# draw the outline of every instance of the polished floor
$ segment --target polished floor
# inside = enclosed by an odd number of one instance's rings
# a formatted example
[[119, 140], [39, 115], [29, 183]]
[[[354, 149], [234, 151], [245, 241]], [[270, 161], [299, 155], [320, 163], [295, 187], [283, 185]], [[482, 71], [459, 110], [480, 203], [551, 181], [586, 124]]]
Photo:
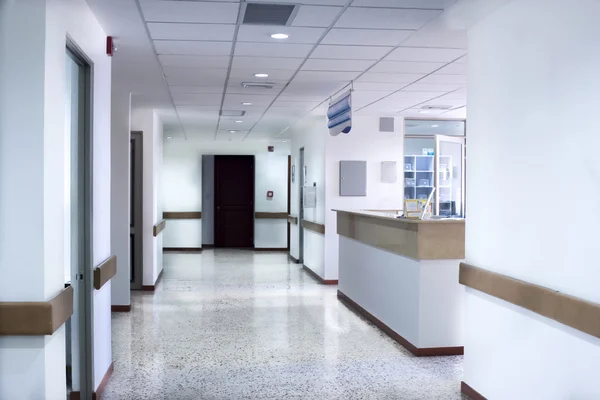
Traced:
[[104, 393], [103, 400], [130, 399], [213, 399], [217, 400], [276, 399], [360, 400], [365, 399], [460, 399], [460, 381], [462, 377], [462, 357], [415, 358], [373, 326], [338, 302], [335, 288], [320, 285], [296, 265], [289, 263], [284, 253], [258, 253], [239, 251], [206, 251], [202, 254], [164, 254], [164, 276], [155, 293], [132, 292], [132, 311], [128, 313], [113, 313], [113, 343], [114, 373]]

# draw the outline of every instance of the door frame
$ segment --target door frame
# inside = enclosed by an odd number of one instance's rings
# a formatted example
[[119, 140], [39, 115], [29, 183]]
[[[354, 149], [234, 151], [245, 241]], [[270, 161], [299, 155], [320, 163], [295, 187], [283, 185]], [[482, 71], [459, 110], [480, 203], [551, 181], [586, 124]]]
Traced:
[[252, 213], [252, 235], [251, 246], [246, 249], [255, 249], [255, 227], [256, 223], [255, 218], [255, 211], [256, 203], [255, 205], [256, 187], [256, 157], [253, 155], [246, 155], [243, 154], [239, 155], [215, 155], [214, 166], [214, 224], [213, 228], [214, 232], [214, 248], [228, 248], [221, 246], [221, 234], [218, 228], [219, 214], [218, 210], [219, 204], [219, 178], [218, 174], [219, 170], [218, 163], [218, 158], [237, 157], [247, 157], [251, 159], [252, 163], [251, 167], [252, 171], [252, 183], [251, 187], [252, 191], [251, 199]]
[[[130, 188], [131, 192], [130, 195], [130, 241], [133, 234], [130, 253], [131, 258], [129, 267], [131, 270], [131, 263], [133, 263], [133, 274], [130, 278], [130, 290], [141, 290], [143, 285], [143, 211], [144, 207], [143, 200], [143, 131], [131, 131], [130, 135], [130, 146], [135, 146], [135, 150], [130, 167], [132, 169], [130, 179], [136, 178]], [[135, 222], [132, 227], [131, 221]], [[134, 192], [138, 194], [134, 197]]]
[[78, 234], [81, 239], [81, 243], [76, 274], [72, 284], [76, 293], [74, 301], [77, 302], [78, 315], [79, 351], [79, 391], [82, 398], [91, 398], [95, 389], [94, 385], [93, 322], [93, 267], [93, 174], [93, 114], [92, 110], [93, 98], [93, 62], [74, 41], [66, 37], [66, 54], [80, 67], [79, 90], [79, 121], [84, 122], [78, 124], [78, 156], [76, 167], [84, 172], [78, 175], [77, 189], [80, 200], [78, 204]]
[[[466, 195], [466, 181], [465, 183], [466, 175], [465, 167], [466, 159], [466, 136], [450, 136], [437, 134], [435, 137], [434, 177], [435, 187], [439, 189], [439, 172], [440, 168], [441, 142], [459, 144], [461, 147], [461, 157], [460, 161], [461, 169], [461, 196], [460, 215], [465, 218], [466, 200], [465, 193]], [[440, 197], [439, 190], [436, 190], [435, 196], [435, 214], [439, 215], [439, 202]]]
[[305, 148], [301, 147], [299, 150], [299, 158], [298, 189], [299, 196], [298, 223], [299, 228], [298, 231], [298, 247], [299, 245], [298, 259], [300, 264], [304, 264], [304, 229], [302, 225], [302, 222], [304, 218], [304, 204], [303, 193], [306, 182], [305, 157]]

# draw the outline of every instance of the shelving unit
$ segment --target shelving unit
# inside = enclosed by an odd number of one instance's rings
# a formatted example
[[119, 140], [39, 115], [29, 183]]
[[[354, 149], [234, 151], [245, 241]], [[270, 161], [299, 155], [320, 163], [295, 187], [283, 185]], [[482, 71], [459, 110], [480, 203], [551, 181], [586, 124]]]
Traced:
[[438, 176], [437, 183], [435, 179], [435, 155], [404, 155], [404, 175], [405, 199], [427, 199], [436, 184], [439, 192], [440, 199], [440, 203], [448, 203], [452, 202], [452, 187], [453, 183], [452, 174], [453, 167], [452, 160], [452, 156], [440, 156], [440, 171], [437, 172]]

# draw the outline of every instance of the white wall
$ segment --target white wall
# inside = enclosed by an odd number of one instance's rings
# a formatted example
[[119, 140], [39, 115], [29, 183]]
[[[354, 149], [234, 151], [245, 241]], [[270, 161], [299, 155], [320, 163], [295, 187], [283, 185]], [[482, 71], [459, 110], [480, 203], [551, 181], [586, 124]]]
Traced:
[[[288, 209], [288, 155], [271, 153], [255, 155], [255, 212], [280, 212], [287, 213]], [[255, 247], [277, 249], [287, 248], [287, 230], [288, 224], [287, 220], [281, 219], [255, 219]], [[267, 191], [273, 191], [274, 196], [270, 200], [267, 196]]]
[[[524, 0], [508, 2], [469, 30], [469, 161], [467, 165], [469, 188], [467, 192], [468, 212], [466, 239], [467, 262], [503, 274], [600, 304], [600, 264], [597, 257], [597, 228], [600, 224], [600, 215], [587, 207], [581, 210], [581, 200], [590, 205], [600, 204], [600, 162], [595, 150], [600, 147], [597, 116], [600, 88], [600, 49], [599, 2], [590, 0], [570, 2], [555, 0], [540, 1]], [[600, 381], [596, 378], [600, 365], [600, 340], [520, 308], [472, 290], [467, 290], [467, 308], [465, 364], [465, 381], [489, 399], [591, 399], [600, 397]], [[514, 199], [535, 199], [533, 209]], [[565, 214], [556, 214], [557, 209], [564, 210]]]
[[[111, 65], [104, 53], [105, 34], [83, 0], [74, 0], [67, 2], [48, 0], [35, 2], [0, 2], [0, 110], [0, 217], [3, 222], [0, 232], [0, 301], [41, 301], [50, 299], [64, 288], [64, 277], [65, 181], [66, 158], [65, 147], [65, 92], [66, 82], [65, 50], [67, 34], [94, 63], [93, 134], [93, 261], [95, 266], [110, 255], [110, 146], [109, 142]], [[0, 339], [0, 398], [37, 398], [41, 395], [49, 399], [66, 398], [65, 353], [65, 329], [63, 325], [53, 336], [27, 338], [7, 337]], [[111, 362], [110, 309], [110, 282], [102, 290], [94, 292], [94, 376], [96, 387]], [[8, 265], [19, 265], [18, 269], [4, 267]]]
[[[336, 230], [337, 214], [331, 209], [402, 209], [404, 196], [403, 167], [404, 118], [395, 118], [395, 133], [379, 132], [379, 117], [354, 117], [351, 134], [341, 134], [337, 136], [326, 135], [326, 212], [325, 269], [323, 279], [338, 279], [338, 273], [339, 237]], [[339, 163], [343, 160], [352, 160], [367, 161], [367, 196], [355, 197], [339, 196]], [[383, 183], [381, 179], [381, 161], [396, 161], [398, 178], [396, 183]]]
[[[304, 160], [307, 170], [306, 185], [312, 185], [316, 182], [317, 192], [317, 206], [313, 209], [306, 209], [304, 219], [321, 224], [325, 223], [326, 206], [325, 197], [326, 178], [325, 171], [325, 144], [328, 133], [325, 116], [309, 116], [289, 129], [292, 136], [292, 165], [296, 166], [296, 180], [292, 185], [291, 198], [291, 212], [293, 216], [299, 217], [299, 203], [300, 189], [303, 184], [300, 168], [300, 149], [304, 147]], [[305, 229], [304, 240], [304, 264], [312, 270], [321, 276], [325, 276], [324, 257], [325, 236]], [[302, 229], [300, 220], [298, 225], [291, 225], [291, 249], [290, 253], [293, 258], [299, 259], [299, 230]]]
[[[185, 140], [171, 139], [164, 143], [163, 187], [164, 211], [199, 211], [203, 210], [202, 155], [255, 155], [256, 159], [256, 211], [273, 212], [287, 212], [287, 156], [290, 152], [288, 143], [275, 143], [275, 153], [268, 153], [268, 147], [272, 143], [256, 141], [241, 142], [201, 141], [193, 139]], [[202, 247], [202, 232], [209, 228], [203, 225], [203, 220], [169, 220], [165, 229], [164, 247]], [[255, 246], [266, 248], [287, 248], [287, 225], [285, 221], [266, 222], [255, 220]], [[266, 200], [266, 190], [274, 190], [275, 198], [271, 201]], [[281, 207], [282, 201], [285, 206]]]
[[155, 110], [142, 108], [133, 108], [131, 115], [131, 131], [142, 131], [143, 163], [143, 234], [143, 285], [154, 285], [162, 268], [162, 240], [163, 232], [154, 238], [153, 228], [162, 218], [162, 206], [160, 184], [162, 180], [163, 148], [163, 125]]

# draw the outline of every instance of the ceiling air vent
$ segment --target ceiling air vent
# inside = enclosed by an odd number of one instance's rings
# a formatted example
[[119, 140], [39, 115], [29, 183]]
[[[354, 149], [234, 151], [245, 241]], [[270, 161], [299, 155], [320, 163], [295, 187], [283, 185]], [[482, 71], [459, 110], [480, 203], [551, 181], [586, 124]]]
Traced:
[[246, 3], [245, 11], [243, 14], [243, 18], [242, 23], [249, 25], [261, 25], [284, 26], [291, 24], [293, 18], [297, 12], [297, 6], [288, 4]]
[[245, 111], [237, 110], [221, 110], [220, 113], [221, 116], [244, 116], [246, 112]]
[[426, 110], [439, 110], [443, 111], [447, 110], [451, 110], [453, 107], [449, 105], [428, 105], [421, 107], [421, 109]]
[[273, 89], [275, 85], [274, 83], [266, 82], [242, 82], [242, 87], [246, 88], [267, 89]]

